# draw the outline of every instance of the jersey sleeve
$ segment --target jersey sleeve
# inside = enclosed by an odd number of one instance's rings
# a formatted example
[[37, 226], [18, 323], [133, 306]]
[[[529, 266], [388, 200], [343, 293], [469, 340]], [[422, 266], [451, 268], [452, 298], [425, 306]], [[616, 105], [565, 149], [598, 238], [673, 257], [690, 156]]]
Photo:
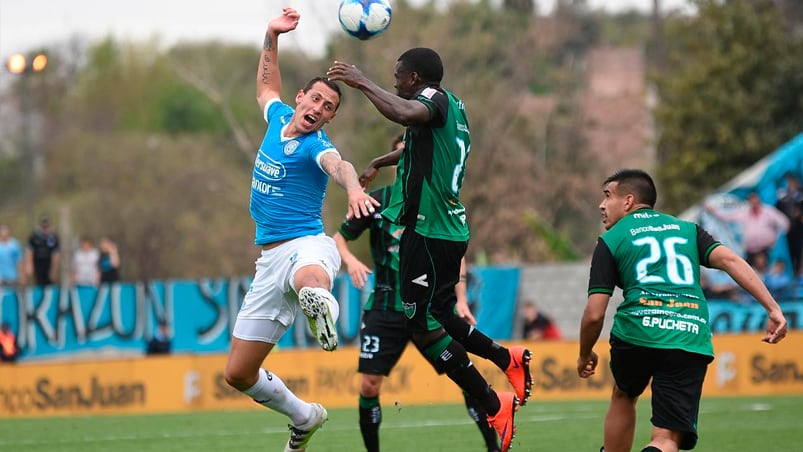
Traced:
[[356, 240], [365, 230], [369, 228], [372, 218], [369, 216], [363, 216], [359, 218], [354, 217], [349, 220], [344, 221], [339, 228], [340, 234], [348, 241]]
[[700, 255], [699, 256], [699, 260], [702, 265], [706, 267], [710, 267], [709, 261], [710, 253], [718, 246], [722, 244], [717, 241], [704, 229], [700, 226], [696, 224], [697, 234], [697, 244]]
[[416, 99], [424, 104], [430, 111], [433, 125], [439, 127], [444, 125], [448, 116], [449, 100], [447, 95], [441, 90], [430, 87], [426, 87], [417, 95]]
[[272, 120], [293, 111], [288, 105], [282, 103], [279, 98], [275, 98], [270, 100], [266, 103], [265, 108], [263, 114], [263, 118], [266, 123], [270, 124]]
[[619, 282], [617, 267], [615, 260], [609, 248], [602, 238], [598, 238], [592, 257], [589, 279], [588, 292], [589, 295], [596, 293], [612, 295], [616, 286]]
[[339, 151], [335, 148], [333, 144], [327, 140], [321, 140], [318, 144], [312, 151], [312, 157], [317, 165], [321, 170], [321, 171], [326, 172], [322, 166], [321, 160], [324, 155], [328, 153], [333, 153], [340, 157]]

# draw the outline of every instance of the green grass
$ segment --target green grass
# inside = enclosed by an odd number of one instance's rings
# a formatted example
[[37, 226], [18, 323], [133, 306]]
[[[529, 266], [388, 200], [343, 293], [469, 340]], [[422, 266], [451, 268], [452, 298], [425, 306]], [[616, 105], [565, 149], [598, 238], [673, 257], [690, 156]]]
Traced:
[[[175, 415], [115, 416], [25, 419], [8, 419], [0, 421], [0, 451], [31, 452], [155, 451], [162, 452], [187, 452], [264, 450], [279, 451], [288, 437], [286, 418], [266, 410], [260, 411], [200, 413]], [[754, 398], [709, 398], [703, 400], [699, 425], [701, 439], [696, 450], [707, 451], [801, 451], [797, 432], [803, 424], [803, 397], [799, 396]], [[480, 436], [462, 405], [398, 406], [384, 406], [381, 436], [383, 450], [390, 452], [424, 451], [484, 452]], [[607, 403], [603, 401], [581, 402], [539, 402], [535, 398], [517, 414], [518, 435], [514, 440], [514, 451], [598, 451], [601, 444], [603, 418]], [[355, 409], [330, 410], [329, 420], [310, 443], [309, 452], [349, 452], [363, 450]], [[649, 440], [649, 400], [640, 402], [636, 439], [637, 450]]]

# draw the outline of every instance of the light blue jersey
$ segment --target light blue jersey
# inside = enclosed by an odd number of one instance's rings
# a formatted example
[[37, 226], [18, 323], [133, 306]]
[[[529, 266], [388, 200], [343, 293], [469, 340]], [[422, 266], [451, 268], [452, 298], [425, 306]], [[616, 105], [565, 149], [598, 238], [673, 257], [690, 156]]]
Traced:
[[23, 260], [24, 255], [21, 247], [18, 241], [13, 238], [9, 238], [6, 242], [0, 242], [0, 284], [7, 283], [17, 283], [19, 278], [18, 270], [18, 266]]
[[329, 177], [320, 165], [320, 157], [327, 152], [337, 152], [323, 129], [311, 134], [290, 138], [283, 137], [282, 132], [293, 116], [293, 109], [275, 98], [266, 105], [265, 118], [268, 128], [256, 158], [252, 177], [250, 207], [250, 213], [256, 225], [255, 243], [260, 245], [310, 235], [323, 234], [322, 207]]

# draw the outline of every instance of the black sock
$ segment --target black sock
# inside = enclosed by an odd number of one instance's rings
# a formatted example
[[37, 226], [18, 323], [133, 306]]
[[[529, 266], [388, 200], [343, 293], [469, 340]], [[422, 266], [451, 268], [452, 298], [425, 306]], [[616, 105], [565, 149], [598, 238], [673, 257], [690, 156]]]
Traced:
[[467, 410], [470, 416], [477, 425], [483, 437], [489, 452], [494, 452], [499, 451], [499, 444], [497, 434], [493, 427], [490, 426], [487, 419], [487, 414], [484, 409], [474, 397], [463, 391], [463, 394]]
[[498, 397], [475, 367], [469, 363], [468, 366], [460, 368], [447, 372], [447, 376], [453, 381], [462, 389], [475, 399], [488, 415], [492, 416], [499, 412], [501, 405]]
[[365, 446], [368, 452], [379, 452], [379, 429], [382, 418], [381, 406], [379, 402], [379, 397], [367, 398], [360, 395], [359, 400], [359, 423], [361, 432]]
[[464, 320], [455, 316], [443, 325], [448, 334], [463, 345], [466, 350], [470, 353], [492, 361], [502, 370], [505, 371], [510, 363], [510, 356], [508, 350], [497, 343], [480, 331], [471, 326]]
[[641, 452], [662, 452], [661, 449], [659, 449], [653, 446], [648, 446], [648, 447], [643, 448]]

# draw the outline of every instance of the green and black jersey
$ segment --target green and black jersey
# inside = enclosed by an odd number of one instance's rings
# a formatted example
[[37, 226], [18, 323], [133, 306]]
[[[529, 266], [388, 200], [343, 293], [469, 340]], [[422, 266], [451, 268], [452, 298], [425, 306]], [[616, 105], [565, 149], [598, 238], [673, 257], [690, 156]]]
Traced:
[[[365, 230], [369, 230], [371, 255], [375, 265], [374, 272], [375, 287], [363, 310], [384, 310], [401, 312], [403, 310], [401, 301], [398, 278], [399, 266], [399, 241], [404, 228], [389, 221], [377, 212], [371, 216], [364, 216], [347, 220], [339, 228], [340, 234], [348, 241], [356, 240]], [[380, 209], [388, 204], [391, 197], [392, 187], [386, 186], [370, 192], [370, 195], [380, 203]]]
[[450, 92], [438, 87], [425, 87], [414, 98], [423, 103], [431, 111], [430, 123], [408, 127], [404, 137], [405, 147], [398, 164], [396, 183], [398, 187], [383, 215], [395, 223], [414, 227], [416, 232], [424, 237], [454, 241], [468, 241], [469, 235], [465, 209], [459, 198], [465, 170], [465, 165], [470, 149], [469, 126], [463, 102]]
[[624, 299], [616, 312], [611, 334], [627, 342], [640, 346], [667, 349], [680, 349], [705, 355], [713, 356], [707, 304], [700, 283], [700, 265], [708, 266], [709, 253], [719, 244], [708, 233], [697, 225], [651, 209], [640, 209], [625, 216], [599, 238], [592, 259], [588, 293], [612, 294], [615, 286], [622, 287]]

